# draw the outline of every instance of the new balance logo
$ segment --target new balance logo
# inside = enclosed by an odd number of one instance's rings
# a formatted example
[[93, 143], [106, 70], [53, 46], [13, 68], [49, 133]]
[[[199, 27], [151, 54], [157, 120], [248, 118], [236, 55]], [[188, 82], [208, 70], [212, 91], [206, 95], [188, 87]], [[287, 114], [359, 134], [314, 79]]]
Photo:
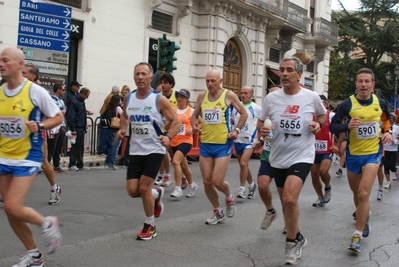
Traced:
[[288, 105], [285, 110], [283, 114], [293, 114], [298, 113], [299, 109], [300, 106], [296, 105]]

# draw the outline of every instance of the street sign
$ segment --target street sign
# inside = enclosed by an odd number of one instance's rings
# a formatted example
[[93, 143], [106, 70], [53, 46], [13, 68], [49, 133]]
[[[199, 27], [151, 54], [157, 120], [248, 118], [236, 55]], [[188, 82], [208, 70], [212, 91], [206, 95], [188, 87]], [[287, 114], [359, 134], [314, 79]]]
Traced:
[[31, 60], [44, 61], [62, 64], [69, 64], [69, 53], [63, 52], [52, 51], [39, 49], [28, 48], [22, 47], [17, 47], [19, 48], [24, 52], [25, 56], [26, 59]]
[[53, 63], [37, 61], [34, 61], [26, 59], [25, 61], [25, 65], [27, 65], [29, 64], [37, 66], [39, 69], [40, 73], [47, 74], [52, 74], [56, 75], [67, 76], [68, 74], [68, 65]]
[[72, 11], [70, 7], [44, 3], [37, 3], [27, 0], [21, 0], [20, 3], [19, 22], [18, 31], [18, 46], [35, 48], [56, 51], [69, 52], [70, 44], [69, 46], [71, 31], [71, 17]]

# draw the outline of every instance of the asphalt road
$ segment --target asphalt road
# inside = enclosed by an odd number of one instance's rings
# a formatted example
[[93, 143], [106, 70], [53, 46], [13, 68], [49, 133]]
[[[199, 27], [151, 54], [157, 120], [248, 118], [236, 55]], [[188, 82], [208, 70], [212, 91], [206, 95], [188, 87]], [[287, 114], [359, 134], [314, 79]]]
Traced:
[[[254, 199], [237, 199], [237, 214], [222, 224], [211, 226], [204, 224], [205, 220], [212, 215], [212, 207], [204, 194], [198, 162], [194, 162], [191, 167], [199, 189], [193, 199], [184, 197], [177, 199], [170, 197], [173, 187], [168, 187], [164, 198], [165, 212], [156, 222], [158, 237], [149, 241], [137, 241], [135, 237], [142, 228], [144, 217], [141, 200], [128, 197], [125, 188], [125, 168], [114, 171], [98, 166], [86, 172], [75, 172], [57, 176], [58, 183], [63, 189], [61, 202], [55, 206], [48, 206], [49, 185], [43, 174], [38, 175], [26, 203], [45, 215], [56, 215], [60, 217], [63, 240], [61, 249], [55, 254], [45, 256], [45, 267], [106, 266], [182, 266], [205, 267], [234, 266], [240, 267], [261, 266], [279, 266], [283, 264], [285, 236], [281, 232], [284, 223], [280, 204], [274, 182], [271, 187], [275, 207], [279, 213], [276, 220], [268, 231], [260, 230], [260, 223], [266, 211], [257, 193]], [[332, 200], [323, 208], [311, 207], [316, 198], [309, 176], [300, 195], [300, 224], [302, 232], [309, 242], [308, 246], [303, 249], [299, 266], [313, 267], [326, 266], [359, 266], [366, 267], [399, 265], [399, 211], [399, 182], [393, 182], [392, 189], [385, 193], [382, 201], [377, 201], [377, 183], [373, 187], [371, 197], [371, 214], [370, 223], [372, 231], [369, 237], [363, 240], [360, 254], [354, 254], [347, 249], [355, 225], [352, 216], [354, 209], [352, 198], [345, 175], [337, 179], [335, 173], [338, 165], [333, 165], [330, 171], [332, 175]], [[5, 213], [0, 211], [0, 267], [14, 265], [25, 253], [25, 249], [9, 227]], [[239, 166], [236, 159], [232, 159], [226, 178], [234, 192], [238, 191], [239, 182], [238, 178]], [[39, 229], [33, 226], [33, 232], [39, 248], [44, 249]], [[250, 160], [251, 171], [256, 175], [259, 164], [259, 160]], [[219, 193], [222, 204], [224, 197]]]

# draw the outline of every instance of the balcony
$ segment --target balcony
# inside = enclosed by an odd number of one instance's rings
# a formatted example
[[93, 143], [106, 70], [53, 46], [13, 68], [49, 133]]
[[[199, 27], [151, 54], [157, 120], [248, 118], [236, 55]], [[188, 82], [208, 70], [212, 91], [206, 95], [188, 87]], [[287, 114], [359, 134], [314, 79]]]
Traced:
[[307, 29], [308, 19], [308, 14], [307, 10], [286, 0], [238, 0], [238, 2], [255, 7], [263, 13], [268, 13], [271, 18], [273, 18], [272, 24], [277, 26], [281, 26], [285, 31], [289, 32], [300, 33], [300, 32], [305, 33]]
[[329, 45], [334, 46], [338, 44], [338, 33], [339, 27], [327, 20], [320, 17], [316, 17], [318, 18], [314, 18], [312, 28], [312, 36], [322, 41], [325, 41]]

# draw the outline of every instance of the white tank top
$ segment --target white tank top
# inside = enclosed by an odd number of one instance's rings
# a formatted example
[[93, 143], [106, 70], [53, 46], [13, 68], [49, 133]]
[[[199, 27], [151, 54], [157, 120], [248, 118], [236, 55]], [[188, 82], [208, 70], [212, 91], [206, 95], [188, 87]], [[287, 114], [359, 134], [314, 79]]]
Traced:
[[136, 90], [128, 94], [125, 108], [131, 126], [129, 155], [147, 155], [155, 153], [161, 154], [165, 154], [166, 150], [158, 138], [158, 136], [163, 135], [162, 128], [163, 123], [162, 120], [162, 115], [159, 111], [157, 103], [160, 95], [151, 90], [144, 99], [139, 99], [138, 100]]

